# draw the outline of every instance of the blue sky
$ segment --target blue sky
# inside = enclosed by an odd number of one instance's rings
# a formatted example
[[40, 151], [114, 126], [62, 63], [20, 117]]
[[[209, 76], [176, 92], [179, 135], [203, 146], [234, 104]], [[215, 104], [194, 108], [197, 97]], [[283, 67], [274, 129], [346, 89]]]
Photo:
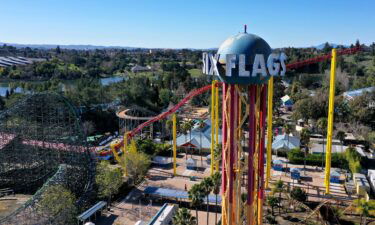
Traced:
[[208, 48], [217, 47], [229, 36], [243, 30], [243, 24], [248, 24], [248, 31], [263, 37], [273, 48], [290, 46], [303, 47], [320, 44], [327, 41], [340, 44], [346, 44], [353, 43], [357, 39], [365, 43], [375, 42], [375, 0], [286, 0], [282, 1], [272, 0], [240, 0], [236, 1], [222, 0], [0, 0], [0, 42], [31, 44], [82, 44], [143, 47], [184, 48]]

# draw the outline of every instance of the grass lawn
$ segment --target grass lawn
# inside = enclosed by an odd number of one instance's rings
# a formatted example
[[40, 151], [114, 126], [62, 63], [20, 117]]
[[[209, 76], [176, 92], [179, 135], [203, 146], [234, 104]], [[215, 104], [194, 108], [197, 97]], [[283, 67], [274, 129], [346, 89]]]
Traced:
[[192, 69], [188, 70], [188, 71], [194, 79], [195, 78], [202, 76], [203, 74], [201, 69]]

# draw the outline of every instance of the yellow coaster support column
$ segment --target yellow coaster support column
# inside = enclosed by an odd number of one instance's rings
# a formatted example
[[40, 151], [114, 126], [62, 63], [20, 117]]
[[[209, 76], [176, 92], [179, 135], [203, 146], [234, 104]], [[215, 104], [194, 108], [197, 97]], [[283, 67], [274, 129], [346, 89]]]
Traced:
[[327, 132], [327, 139], [326, 160], [326, 165], [325, 178], [326, 194], [330, 194], [330, 177], [331, 161], [331, 157], [332, 139], [333, 133], [334, 111], [334, 105], [335, 89], [335, 85], [336, 63], [336, 49], [332, 49], [332, 56], [331, 65], [330, 80], [329, 101], [328, 121]]
[[111, 143], [110, 146], [110, 147], [117, 162], [121, 164], [122, 161], [117, 152], [115, 148], [116, 143], [115, 145], [115, 143]]
[[211, 157], [210, 170], [211, 176], [213, 175], [214, 171], [215, 160], [214, 153], [214, 149], [216, 145], [215, 140], [215, 125], [216, 123], [215, 118], [216, 120], [215, 116], [216, 106], [215, 108], [216, 102], [216, 97], [215, 99], [216, 93], [216, 81], [215, 79], [212, 83], [211, 92]]
[[274, 79], [272, 75], [268, 82], [268, 96], [267, 117], [267, 144], [266, 173], [265, 189], [269, 189], [269, 184], [271, 177], [271, 171], [272, 151], [272, 145], [273, 129], [272, 125], [273, 119], [273, 87]]
[[[216, 144], [215, 146], [216, 148], [219, 144], [219, 87], [217, 85], [217, 80], [215, 83], [215, 118], [215, 138], [216, 136], [215, 143]], [[219, 170], [219, 160], [216, 160], [215, 158], [215, 171], [218, 172]]]
[[126, 160], [126, 155], [128, 151], [128, 136], [129, 136], [131, 132], [126, 132], [124, 133], [123, 146], [123, 153], [122, 157], [123, 159], [121, 163], [124, 170], [125, 175], [128, 176], [128, 172], [126, 167], [126, 163], [127, 159]]
[[177, 136], [177, 121], [176, 114], [173, 114], [172, 118], [173, 122], [173, 173], [175, 177], [176, 175], [176, 166], [177, 162], [176, 160], [177, 148], [177, 144], [176, 140]]

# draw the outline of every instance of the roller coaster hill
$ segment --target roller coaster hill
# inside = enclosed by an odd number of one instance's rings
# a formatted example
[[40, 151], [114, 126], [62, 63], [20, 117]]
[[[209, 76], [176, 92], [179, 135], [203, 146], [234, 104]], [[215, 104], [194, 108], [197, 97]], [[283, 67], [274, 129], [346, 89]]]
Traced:
[[[172, 116], [173, 120], [173, 162], [174, 172], [176, 176], [176, 116], [178, 109], [189, 101], [195, 96], [211, 90], [211, 155], [214, 155], [214, 149], [218, 143], [222, 143], [222, 160], [211, 159], [211, 173], [221, 170], [222, 178], [221, 194], [222, 198], [222, 224], [262, 224], [263, 218], [263, 204], [265, 196], [265, 189], [269, 187], [271, 160], [273, 92], [273, 76], [283, 76], [287, 70], [296, 69], [311, 64], [332, 59], [330, 81], [330, 99], [328, 121], [328, 135], [325, 178], [326, 194], [330, 192], [329, 184], [333, 120], [334, 88], [336, 61], [336, 55], [353, 54], [361, 50], [359, 47], [339, 50], [333, 49], [332, 53], [299, 62], [285, 64], [286, 55], [279, 52], [272, 53], [270, 46], [261, 38], [255, 35], [246, 33], [246, 28], [244, 33], [240, 33], [226, 40], [220, 47], [216, 55], [203, 53], [203, 72], [209, 75], [219, 77], [220, 81], [214, 80], [212, 84], [194, 90], [178, 103], [167, 111], [156, 116], [138, 126], [134, 129], [125, 133], [122, 141], [111, 144], [112, 153], [120, 164], [125, 165], [119, 154], [126, 154], [130, 149], [134, 149], [134, 139], [144, 128], [156, 122]], [[219, 125], [219, 98], [222, 106], [221, 119], [222, 123]], [[219, 126], [222, 131], [221, 140], [218, 139]], [[243, 194], [248, 194], [245, 203], [242, 199]], [[264, 141], [268, 139], [266, 148]], [[266, 168], [263, 167], [266, 161]]]
[[34, 194], [24, 205], [4, 218], [0, 218], [0, 224], [46, 224], [52, 221], [38, 210], [38, 203], [49, 186], [60, 184], [72, 191], [78, 198], [77, 207], [84, 207], [90, 199], [94, 180], [95, 164], [94, 158], [86, 146], [81, 123], [74, 107], [62, 96], [52, 93], [40, 93], [29, 95], [16, 103], [10, 108], [0, 114], [0, 189], [6, 188], [14, 189], [15, 193]]
[[[270, 147], [265, 147], [265, 129], [272, 129], [272, 110], [273, 78], [267, 74], [262, 75], [262, 70], [257, 71], [258, 75], [245, 80], [238, 76], [240, 72], [235, 68], [240, 66], [243, 73], [250, 72], [256, 55], [260, 54], [267, 57], [272, 53], [268, 44], [259, 37], [245, 32], [230, 38], [219, 48], [218, 55], [205, 55], [206, 65], [204, 72], [220, 77], [220, 81], [213, 81], [212, 85], [208, 85], [192, 91], [177, 104], [161, 114], [150, 118], [125, 134], [120, 142], [111, 144], [111, 152], [122, 167], [124, 163], [118, 154], [127, 154], [137, 135], [145, 128], [156, 122], [173, 116], [173, 143], [174, 169], [176, 165], [176, 118], [178, 110], [195, 96], [210, 91], [212, 95], [211, 106], [211, 154], [218, 143], [222, 142], [222, 164], [211, 159], [211, 172], [221, 170], [222, 176], [222, 197], [223, 201], [222, 224], [241, 224], [244, 220], [248, 224], [262, 224], [262, 203], [264, 199], [264, 189], [268, 185], [270, 162]], [[77, 205], [83, 207], [91, 195], [94, 179], [95, 157], [87, 146], [81, 123], [74, 107], [62, 96], [52, 93], [40, 93], [30, 95], [18, 102], [11, 108], [0, 114], [0, 188], [10, 188], [19, 193], [30, 193], [34, 196], [20, 208], [7, 217], [0, 220], [0, 224], [46, 224], [48, 219], [37, 210], [37, 203], [50, 185], [63, 184], [79, 197]], [[285, 69], [295, 69], [309, 64], [332, 59], [341, 54], [353, 54], [361, 49], [354, 48], [337, 51], [330, 54], [299, 62], [287, 64]], [[227, 74], [228, 68], [233, 69], [232, 75], [239, 80], [231, 80], [222, 74]], [[264, 162], [267, 149], [267, 161], [266, 175], [264, 179]], [[240, 196], [247, 192], [247, 201], [243, 203]], [[273, 54], [275, 61], [281, 60], [280, 54]], [[222, 131], [221, 140], [219, 140], [219, 126]], [[262, 64], [262, 58], [258, 57], [258, 63]], [[218, 113], [220, 101], [222, 112]], [[250, 139], [244, 135], [245, 131], [249, 134]], [[220, 116], [223, 124], [219, 125]], [[240, 179], [243, 175], [247, 179]]]

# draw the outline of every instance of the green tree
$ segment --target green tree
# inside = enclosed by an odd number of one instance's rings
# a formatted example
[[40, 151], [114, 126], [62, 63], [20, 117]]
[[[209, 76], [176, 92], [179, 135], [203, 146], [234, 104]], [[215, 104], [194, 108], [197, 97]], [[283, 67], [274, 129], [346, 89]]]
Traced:
[[172, 95], [171, 91], [168, 89], [161, 89], [159, 92], [159, 99], [162, 106], [168, 106], [169, 103]]
[[111, 168], [109, 163], [105, 161], [102, 161], [101, 163], [97, 165], [96, 182], [96, 183], [98, 187], [98, 193], [100, 198], [107, 198], [110, 205], [111, 199], [114, 195], [118, 193], [119, 189], [123, 183], [123, 180], [121, 170], [118, 168]]
[[274, 207], [277, 207], [279, 203], [279, 199], [273, 195], [268, 195], [266, 201], [267, 199], [267, 203], [271, 208], [271, 213], [273, 217], [274, 215]]
[[71, 224], [75, 223], [75, 218], [77, 214], [77, 209], [75, 204], [76, 200], [74, 194], [67, 189], [61, 185], [55, 185], [48, 187], [46, 191], [42, 194], [42, 198], [38, 204], [38, 209], [47, 217], [51, 224], [60, 224], [62, 225], [67, 224]]
[[[199, 119], [198, 126], [200, 130], [200, 151], [199, 153], [201, 157], [201, 166], [203, 163], [203, 159], [201, 151], [202, 151], [202, 139], [203, 127], [204, 129], [206, 125], [204, 121], [204, 120], [201, 119], [200, 121]], [[211, 160], [213, 159], [212, 157], [214, 156], [211, 156]]]
[[310, 137], [311, 134], [309, 130], [305, 128], [303, 128], [301, 132], [301, 142], [304, 147], [305, 151], [304, 152], [305, 155], [304, 160], [304, 172], [306, 169], [306, 155], [309, 147]]
[[191, 206], [195, 208], [196, 212], [197, 225], [199, 223], [198, 216], [198, 207], [200, 207], [202, 205], [204, 197], [205, 197], [204, 193], [200, 184], [194, 184], [190, 189], [188, 192], [188, 197], [191, 202]]
[[[279, 203], [281, 203], [281, 195], [284, 191], [285, 193], [285, 186], [283, 181], [282, 180], [278, 180], [274, 185], [274, 187], [272, 189], [272, 194], [276, 194], [277, 193], [279, 194], [278, 199]], [[279, 215], [280, 213], [280, 207], [279, 209]]]
[[304, 190], [299, 187], [294, 187], [296, 188], [293, 188], [290, 194], [292, 198], [300, 202], [302, 202], [302, 203], [306, 201], [308, 196], [307, 197], [307, 193]]
[[203, 192], [206, 197], [207, 213], [207, 225], [208, 225], [209, 221], [209, 196], [211, 192], [213, 189], [213, 185], [212, 178], [210, 177], [205, 177], [200, 184]]
[[289, 141], [290, 133], [292, 132], [292, 128], [291, 124], [286, 123], [285, 125], [284, 123], [284, 128], [283, 126], [286, 136], [287, 134], [287, 148], [289, 148]]
[[331, 52], [332, 48], [332, 46], [327, 42], [326, 42], [323, 48], [323, 50], [326, 54], [327, 53]]
[[323, 147], [322, 151], [323, 155], [322, 153], [322, 169], [324, 165], [324, 156], [325, 148], [324, 150], [325, 141], [326, 131], [328, 122], [327, 118], [323, 117], [321, 118], [319, 118], [317, 122], [317, 126], [322, 136], [322, 149]]
[[[190, 128], [189, 129], [189, 124], [187, 122], [183, 122], [183, 123], [181, 127], [181, 132], [184, 134], [185, 138], [185, 144], [187, 143], [187, 135]], [[187, 151], [187, 147], [186, 146], [184, 147], [185, 149], [185, 158], [186, 160], [188, 155]]]
[[214, 157], [213, 155], [215, 162], [217, 162], [219, 163], [221, 161], [222, 157], [222, 144], [217, 144], [214, 149]]
[[172, 150], [173, 146], [173, 118], [169, 118], [171, 119], [166, 120], [166, 131], [167, 129], [169, 136], [170, 134], [170, 141], [171, 151], [172, 149], [171, 153], [172, 157], [173, 157], [173, 148]]
[[350, 147], [345, 150], [345, 157], [349, 164], [349, 168], [352, 173], [357, 173], [361, 171], [362, 170], [361, 163], [361, 155], [357, 152], [355, 148], [351, 147]]
[[[217, 208], [218, 202], [218, 195], [220, 194], [221, 180], [221, 174], [220, 172], [216, 172], [212, 175], [211, 180], [212, 178], [213, 192], [215, 195], [215, 207], [216, 209]], [[215, 220], [215, 224], [217, 224], [217, 211], [215, 208]]]
[[340, 140], [341, 145], [341, 149], [343, 153], [343, 143], [346, 137], [346, 133], [344, 131], [340, 130], [339, 130], [336, 135], [336, 138]]
[[366, 225], [366, 221], [368, 216], [373, 215], [375, 215], [375, 200], [371, 200], [367, 201], [364, 199], [358, 199], [354, 201], [354, 204], [356, 208], [356, 211], [361, 214], [360, 223]]
[[[166, 121], [166, 127], [168, 131], [168, 132], [171, 136], [171, 142], [173, 139], [172, 135], [173, 129], [173, 120], [172, 118], [167, 120]], [[172, 146], [172, 141], [171, 144]]]
[[132, 151], [127, 152], [129, 153], [124, 154], [125, 160], [125, 164], [126, 168], [129, 178], [131, 178], [134, 184], [138, 184], [139, 182], [143, 180], [143, 179], [146, 174], [151, 162], [148, 155], [147, 155], [142, 152]]
[[355, 121], [359, 121], [364, 124], [371, 124], [373, 120], [374, 117], [375, 119], [375, 111], [373, 108], [369, 107], [369, 104], [375, 102], [375, 94], [366, 93], [366, 94], [357, 97], [349, 102], [349, 105], [351, 109], [352, 119]]
[[0, 110], [6, 109], [5, 108], [5, 102], [1, 96], [0, 97]]
[[175, 225], [192, 225], [197, 224], [197, 222], [196, 217], [193, 217], [188, 209], [184, 208], [180, 208], [176, 213], [173, 218], [173, 220], [172, 224]]
[[302, 118], [303, 120], [307, 122], [309, 119], [313, 117], [312, 112], [313, 114], [313, 108], [312, 110], [313, 104], [312, 99], [310, 98], [305, 98], [300, 100], [299, 100], [294, 104], [293, 109], [293, 118], [297, 120], [298, 119]]
[[61, 52], [60, 46], [57, 46], [56, 49], [56, 53], [58, 54], [62, 53]]
[[[191, 143], [192, 137], [192, 135], [191, 137], [192, 133], [192, 130], [195, 124], [196, 123], [192, 120], [189, 120], [187, 123], [187, 127], [189, 131], [190, 141]], [[192, 159], [192, 152], [190, 148], [191, 157]]]
[[[187, 135], [187, 134], [188, 132], [190, 137], [189, 143], [191, 143], [191, 131], [194, 125], [194, 121], [193, 120], [189, 120], [185, 122], [183, 126], [184, 128], [183, 133], [186, 135]], [[192, 153], [190, 147], [189, 147], [191, 155], [191, 159], [192, 157]], [[185, 140], [187, 137], [187, 136], [186, 137], [185, 135]], [[187, 151], [186, 154], [188, 154]]]

